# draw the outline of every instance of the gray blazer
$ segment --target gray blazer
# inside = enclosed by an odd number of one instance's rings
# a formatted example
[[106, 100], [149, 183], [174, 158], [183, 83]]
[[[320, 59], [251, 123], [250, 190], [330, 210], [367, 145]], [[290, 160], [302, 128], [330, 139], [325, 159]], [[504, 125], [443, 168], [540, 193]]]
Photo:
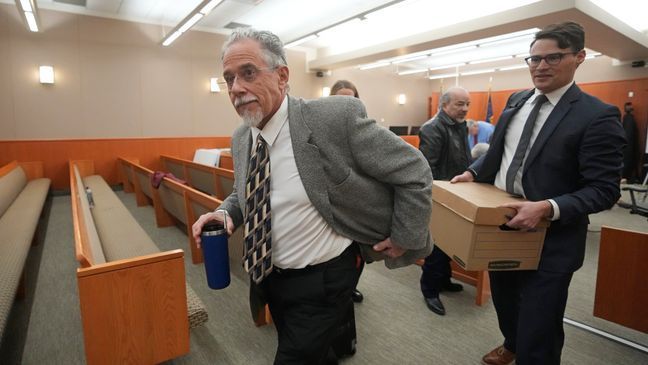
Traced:
[[[325, 220], [337, 233], [367, 245], [361, 245], [362, 256], [369, 262], [384, 259], [387, 267], [392, 268], [405, 266], [428, 255], [432, 248], [428, 227], [431, 210], [431, 196], [432, 176], [426, 160], [420, 152], [386, 129], [367, 118], [364, 106], [358, 99], [340, 96], [329, 97], [315, 100], [305, 100], [288, 96], [288, 113], [290, 132], [297, 168], [309, 199]], [[234, 191], [224, 201], [220, 208], [228, 211], [236, 228], [243, 223], [243, 212], [245, 208], [245, 184], [252, 144], [250, 128], [242, 125], [234, 133], [232, 140], [232, 151], [235, 178]], [[387, 238], [408, 250], [402, 257], [392, 259], [373, 251], [370, 246]]]

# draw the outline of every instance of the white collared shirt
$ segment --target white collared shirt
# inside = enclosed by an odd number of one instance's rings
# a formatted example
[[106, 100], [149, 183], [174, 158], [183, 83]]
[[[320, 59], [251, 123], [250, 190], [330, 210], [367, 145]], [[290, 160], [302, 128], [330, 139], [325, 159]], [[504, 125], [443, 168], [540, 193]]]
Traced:
[[256, 147], [256, 138], [260, 133], [268, 145], [270, 158], [271, 191], [270, 195], [272, 223], [273, 264], [278, 267], [295, 269], [328, 261], [338, 256], [351, 244], [352, 240], [336, 233], [333, 229], [322, 217], [309, 199], [306, 192], [297, 169], [290, 133], [290, 129], [288, 121], [288, 99], [286, 95], [280, 107], [262, 130], [251, 128], [252, 140], [252, 152]]
[[[534, 93], [513, 117], [508, 126], [505, 136], [505, 143], [499, 171], [496, 176], [494, 185], [500, 189], [506, 190], [506, 176], [513, 157], [517, 148], [525, 123], [535, 104], [537, 98], [541, 93], [536, 88]], [[565, 93], [574, 83], [574, 80], [564, 86], [551, 92], [546, 94], [548, 101], [540, 109], [534, 125], [529, 144], [521, 167], [517, 172], [514, 183], [514, 190], [516, 194], [526, 197], [522, 183], [522, 175], [527, 157], [538, 135], [552, 111]], [[550, 220], [556, 220], [560, 218], [560, 213], [558, 205], [552, 198], [548, 200], [552, 204], [554, 213]]]

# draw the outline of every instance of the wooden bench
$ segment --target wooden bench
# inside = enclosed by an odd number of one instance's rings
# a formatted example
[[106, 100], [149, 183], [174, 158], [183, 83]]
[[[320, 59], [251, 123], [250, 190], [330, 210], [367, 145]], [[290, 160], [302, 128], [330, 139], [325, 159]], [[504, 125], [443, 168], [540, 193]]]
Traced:
[[234, 173], [232, 170], [200, 164], [192, 161], [166, 155], [161, 155], [160, 158], [165, 170], [171, 173], [177, 177], [187, 181], [189, 185], [199, 190], [217, 198], [223, 200], [233, 191], [234, 181]]
[[31, 245], [37, 243], [36, 234], [38, 225], [49, 190], [51, 180], [43, 177], [43, 165], [39, 162], [27, 162], [19, 163], [14, 161], [0, 168], [0, 340], [2, 337], [5, 326], [15, 298], [20, 298], [24, 295], [23, 270]]
[[[186, 283], [183, 253], [180, 249], [161, 252], [106, 183], [101, 176], [95, 175], [93, 161], [70, 161], [70, 182], [76, 256], [81, 267], [76, 270], [87, 363], [130, 363], [151, 364], [158, 363], [189, 353], [189, 329], [207, 321], [207, 314], [201, 301]], [[94, 203], [94, 208], [90, 204], [84, 187], [90, 187]]]
[[[157, 224], [161, 227], [173, 225], [177, 225], [184, 228], [188, 237], [188, 242], [192, 255], [192, 263], [197, 264], [204, 262], [202, 252], [197, 246], [190, 228], [200, 215], [213, 211], [223, 204], [221, 200], [168, 178], [163, 178], [158, 189], [154, 189], [150, 182], [153, 171], [136, 163], [137, 159], [131, 158], [117, 158], [125, 173], [131, 175], [128, 179], [133, 182], [133, 189], [136, 195], [136, 201], [146, 204], [153, 204]], [[231, 273], [244, 281], [248, 281], [249, 277], [242, 267], [241, 262], [243, 255], [243, 230], [239, 229], [229, 238], [228, 243]], [[257, 313], [253, 314], [253, 319], [256, 325], [259, 326], [271, 323], [270, 309], [266, 306]]]
[[[136, 200], [139, 206], [146, 205], [153, 205], [158, 227], [164, 227], [174, 225], [182, 225], [187, 233], [189, 245], [192, 255], [192, 263], [197, 264], [203, 262], [202, 254], [193, 239], [191, 228], [197, 217], [190, 215], [184, 193], [187, 189], [198, 194], [198, 191], [167, 178], [163, 179], [159, 189], [154, 189], [150, 182], [153, 171], [137, 163], [137, 159], [119, 157], [118, 162], [123, 173], [122, 182], [125, 186], [132, 183], [132, 189], [136, 195]], [[209, 198], [205, 202], [214, 209], [220, 205], [222, 201], [208, 195], [202, 194]], [[242, 244], [242, 239], [235, 234], [230, 241], [235, 245]], [[207, 211], [202, 209], [200, 215]]]

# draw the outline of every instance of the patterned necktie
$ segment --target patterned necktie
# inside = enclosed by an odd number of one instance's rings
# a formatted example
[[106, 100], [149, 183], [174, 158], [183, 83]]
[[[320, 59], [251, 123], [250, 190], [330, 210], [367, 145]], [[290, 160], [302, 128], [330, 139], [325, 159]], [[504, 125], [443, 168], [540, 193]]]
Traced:
[[272, 254], [270, 195], [270, 161], [267, 144], [259, 133], [257, 140], [256, 152], [251, 156], [246, 187], [245, 232], [245, 247], [243, 259], [243, 265], [245, 269], [251, 276], [255, 283], [259, 284], [272, 270]]
[[514, 184], [516, 176], [524, 160], [528, 148], [535, 123], [540, 109], [544, 103], [548, 101], [546, 95], [541, 94], [536, 97], [535, 104], [526, 121], [517, 147], [506, 175], [506, 191], [511, 194], [516, 194], [514, 190]]

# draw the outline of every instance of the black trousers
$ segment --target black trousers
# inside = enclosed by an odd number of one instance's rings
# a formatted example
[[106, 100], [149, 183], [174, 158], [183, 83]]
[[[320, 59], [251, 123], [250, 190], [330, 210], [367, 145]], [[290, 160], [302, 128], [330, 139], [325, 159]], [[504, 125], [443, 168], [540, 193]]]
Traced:
[[429, 298], [438, 297], [439, 294], [443, 285], [450, 282], [451, 274], [450, 257], [435, 245], [430, 255], [425, 258], [422, 270], [420, 281], [421, 290], [425, 298]]
[[568, 289], [573, 273], [561, 273], [542, 271], [489, 271], [492, 297], [497, 314], [500, 329], [505, 339], [504, 346], [510, 351], [516, 353], [516, 364], [521, 365], [535, 364], [542, 365], [559, 365], [564, 341], [563, 318], [568, 295]]
[[360, 256], [358, 244], [354, 242], [339, 256], [327, 262], [301, 269], [285, 269], [274, 268], [272, 273], [259, 285], [268, 304], [278, 335], [278, 346], [274, 364], [279, 365], [297, 364], [310, 365], [324, 364], [332, 342], [338, 328], [343, 322], [353, 304], [351, 294], [359, 279], [359, 260]]

